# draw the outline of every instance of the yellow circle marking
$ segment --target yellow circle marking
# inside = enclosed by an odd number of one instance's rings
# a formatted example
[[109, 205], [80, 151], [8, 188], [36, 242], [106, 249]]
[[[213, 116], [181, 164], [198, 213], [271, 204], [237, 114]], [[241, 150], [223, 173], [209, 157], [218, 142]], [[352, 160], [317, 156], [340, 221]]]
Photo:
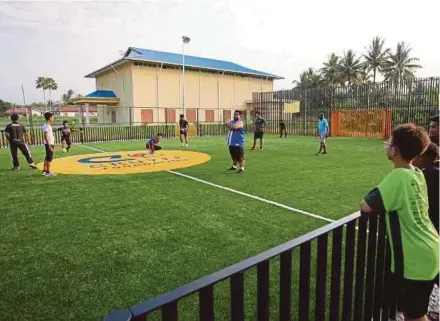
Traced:
[[[135, 151], [113, 152], [79, 155], [61, 158], [55, 158], [51, 164], [51, 171], [62, 174], [97, 175], [131, 174], [138, 173], [163, 171], [188, 167], [204, 163], [210, 160], [210, 155], [196, 152], [171, 150], [163, 151], [157, 151], [154, 155], [150, 155], [148, 151], [142, 151]], [[39, 163], [38, 168], [43, 169], [43, 163]]]

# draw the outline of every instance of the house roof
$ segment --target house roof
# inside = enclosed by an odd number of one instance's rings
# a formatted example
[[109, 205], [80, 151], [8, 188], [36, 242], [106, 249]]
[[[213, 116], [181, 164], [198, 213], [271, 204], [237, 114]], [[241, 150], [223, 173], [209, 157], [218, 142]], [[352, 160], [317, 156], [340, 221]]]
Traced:
[[27, 114], [28, 110], [27, 108], [20, 107], [9, 109], [4, 113], [12, 115], [13, 114]]
[[[80, 107], [73, 105], [65, 105], [67, 106], [62, 106], [58, 111], [61, 113], [65, 113], [69, 112], [74, 113], [78, 113], [80, 109]], [[92, 106], [89, 106], [88, 110], [90, 111], [88, 112], [97, 112], [97, 108]], [[83, 111], [85, 112], [85, 108]]]
[[[180, 54], [133, 47], [129, 47], [122, 58], [108, 65], [85, 76], [85, 77], [92, 78], [115, 67], [130, 61], [141, 61], [157, 63], [161, 63], [168, 65], [182, 66], [182, 55]], [[283, 79], [283, 77], [278, 76], [268, 73], [248, 68], [232, 62], [194, 56], [185, 55], [185, 66], [195, 68], [201, 69], [222, 71], [231, 72], [239, 74], [258, 76], [266, 77], [270, 79]]]

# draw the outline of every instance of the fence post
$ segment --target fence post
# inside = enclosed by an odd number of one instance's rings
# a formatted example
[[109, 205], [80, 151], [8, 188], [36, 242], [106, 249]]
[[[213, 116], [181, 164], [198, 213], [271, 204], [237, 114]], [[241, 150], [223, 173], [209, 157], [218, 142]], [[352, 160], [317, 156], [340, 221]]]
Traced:
[[28, 113], [28, 119], [30, 130], [30, 137], [31, 142], [30, 142], [32, 145], [35, 144], [35, 134], [33, 124], [32, 106], [29, 106]]

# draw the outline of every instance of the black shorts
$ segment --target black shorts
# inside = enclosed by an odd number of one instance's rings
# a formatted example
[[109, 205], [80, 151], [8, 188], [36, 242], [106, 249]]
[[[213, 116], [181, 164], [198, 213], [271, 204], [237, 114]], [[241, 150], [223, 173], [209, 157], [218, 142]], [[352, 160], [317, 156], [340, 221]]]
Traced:
[[186, 137], [187, 137], [187, 130], [180, 129], [180, 133], [181, 137], [182, 135]]
[[147, 149], [149, 150], [153, 150], [157, 151], [155, 150], [160, 150], [162, 149], [161, 146], [155, 145], [151, 145], [147, 143], [146, 146]]
[[264, 132], [255, 132], [254, 135], [254, 139], [262, 139], [264, 135]]
[[65, 142], [67, 146], [71, 146], [71, 140], [69, 136], [63, 136], [62, 135], [61, 142]]
[[244, 161], [244, 151], [243, 147], [229, 146], [229, 150], [231, 157], [234, 162], [241, 162], [243, 159]]
[[435, 279], [431, 281], [422, 281], [403, 279], [398, 286], [398, 290], [399, 304], [402, 308], [403, 312], [405, 316], [411, 319], [415, 319], [420, 318], [427, 314], [430, 298], [433, 288], [435, 281]]
[[45, 159], [46, 162], [51, 162], [53, 159], [53, 153], [54, 145], [51, 145], [52, 149], [50, 152], [49, 147], [49, 145], [45, 144], [45, 150], [46, 154]]

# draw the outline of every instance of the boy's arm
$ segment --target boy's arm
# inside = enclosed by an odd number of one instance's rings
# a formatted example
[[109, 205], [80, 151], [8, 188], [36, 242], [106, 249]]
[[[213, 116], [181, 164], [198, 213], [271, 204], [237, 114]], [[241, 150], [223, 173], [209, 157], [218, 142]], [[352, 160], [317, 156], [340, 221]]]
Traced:
[[389, 212], [393, 210], [398, 206], [399, 198], [399, 191], [400, 181], [398, 175], [396, 178], [397, 173], [392, 172], [386, 176], [379, 185], [367, 194], [361, 204], [361, 211], [366, 214], [373, 213], [382, 213]]
[[230, 127], [232, 127], [232, 129], [239, 129], [244, 127], [243, 121], [240, 121], [238, 122]]
[[361, 212], [366, 214], [375, 213], [383, 213], [386, 211], [384, 206], [384, 202], [383, 201], [382, 196], [378, 188], [375, 188], [367, 194], [361, 204]]
[[30, 144], [31, 139], [29, 131], [23, 126], [22, 125], [24, 135], [25, 141], [28, 144]]
[[49, 150], [52, 151], [52, 146], [50, 144], [49, 134], [46, 130], [44, 133], [44, 138]]
[[4, 132], [8, 141], [10, 141], [10, 125], [7, 125], [5, 129], [4, 128]]

